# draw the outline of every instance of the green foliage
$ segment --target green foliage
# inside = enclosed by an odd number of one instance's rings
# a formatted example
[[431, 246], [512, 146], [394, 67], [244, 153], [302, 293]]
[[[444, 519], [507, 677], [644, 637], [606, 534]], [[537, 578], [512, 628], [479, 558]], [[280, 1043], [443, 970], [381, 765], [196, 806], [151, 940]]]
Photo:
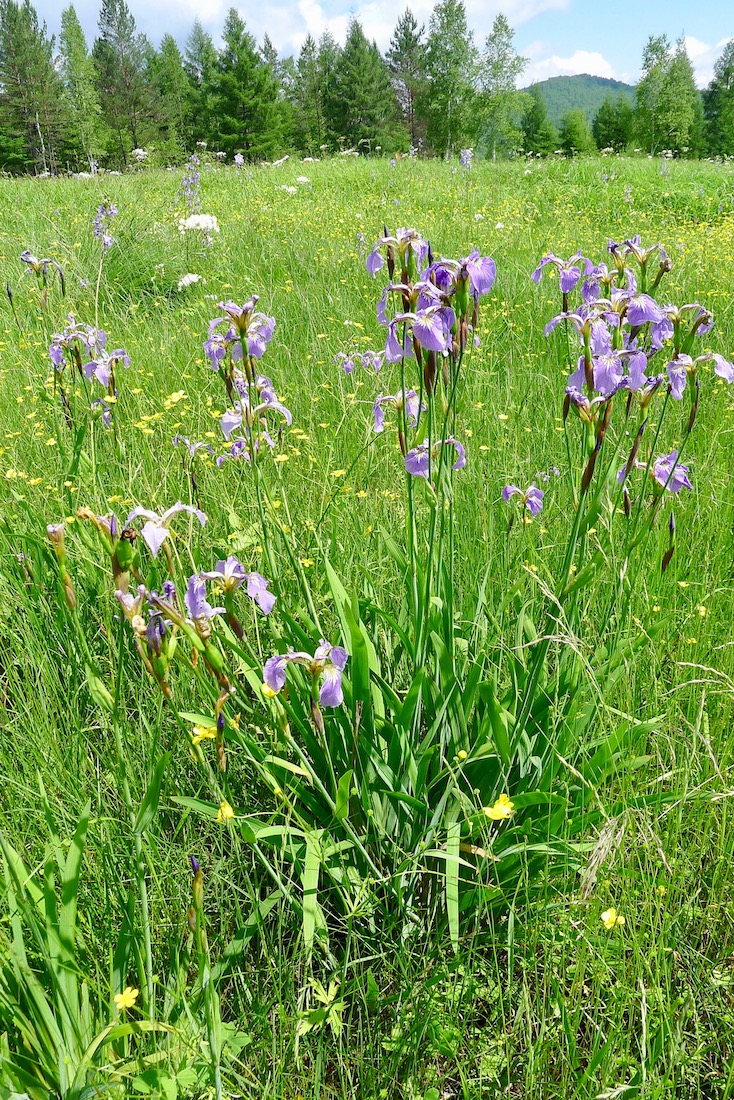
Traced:
[[[99, 197], [93, 180], [3, 181], [2, 200], [16, 212], [0, 245], [13, 296], [2, 347], [0, 562], [0, 771], [4, 839], [21, 858], [25, 897], [44, 892], [49, 857], [56, 883], [55, 924], [60, 924], [63, 876], [78, 821], [92, 802], [79, 882], [73, 974], [88, 990], [97, 1034], [116, 1019], [112, 996], [133, 984], [142, 992], [126, 1021], [171, 1029], [120, 1035], [90, 1061], [87, 1085], [115, 1084], [110, 1095], [214, 1096], [219, 1075], [223, 1094], [265, 1097], [386, 1095], [486, 1097], [512, 1090], [531, 1096], [726, 1094], [732, 1056], [729, 780], [733, 655], [726, 638], [731, 592], [731, 412], [727, 384], [702, 363], [697, 425], [686, 434], [692, 404], [668, 401], [660, 444], [682, 446], [696, 491], [676, 497], [676, 549], [663, 575], [669, 528], [652, 492], [632, 480], [629, 518], [616, 479], [639, 424], [620, 394], [583, 501], [580, 484], [597, 436], [571, 410], [564, 430], [561, 393], [578, 351], [574, 330], [543, 336], [545, 321], [562, 306], [556, 277], [535, 288], [527, 276], [546, 250], [606, 259], [606, 240], [664, 241], [675, 264], [657, 300], [715, 304], [717, 326], [698, 343], [731, 355], [732, 305], [720, 278], [731, 251], [732, 194], [726, 166], [673, 162], [622, 159], [477, 163], [469, 174], [432, 162], [327, 159], [306, 169], [311, 184], [285, 197], [299, 166], [202, 171], [202, 209], [218, 214], [222, 231], [209, 251], [181, 241], [172, 212], [178, 178], [151, 169], [104, 181], [120, 212], [101, 278], [99, 323], [132, 355], [129, 373], [120, 368], [113, 434], [92, 419], [69, 431], [48, 369], [46, 333], [62, 328], [66, 312], [91, 320], [99, 249], [88, 230]], [[457, 436], [467, 445], [467, 468], [414, 485], [415, 553], [408, 556], [408, 493], [395, 429], [375, 437], [366, 423], [374, 393], [400, 389], [400, 365], [343, 375], [332, 356], [385, 339], [373, 311], [381, 288], [366, 277], [354, 230], [376, 239], [396, 188], [410, 196], [415, 221], [444, 255], [465, 256], [469, 241], [490, 241], [500, 275], [478, 318], [481, 346], [465, 354], [456, 390]], [[232, 599], [244, 639], [222, 618], [211, 623], [230, 683], [220, 744], [213, 733], [219, 685], [180, 629], [170, 663], [171, 702], [149, 677], [114, 598], [111, 554], [89, 519], [66, 522], [66, 563], [78, 600], [74, 616], [43, 528], [89, 504], [95, 515], [200, 498], [208, 525], [174, 519], [169, 551], [153, 561], [139, 537], [129, 550], [148, 588], [233, 554], [273, 578], [279, 603], [266, 619], [240, 590]], [[221, 449], [217, 422], [227, 399], [221, 378], [199, 361], [214, 298], [242, 300], [254, 290], [278, 324], [263, 363], [295, 420], [255, 469], [198, 452], [192, 463], [168, 442], [179, 431]], [[323, 731], [315, 723], [309, 670], [290, 665], [286, 687], [272, 700], [261, 693], [262, 663], [272, 652], [314, 648], [322, 636], [349, 649], [342, 707], [322, 707]], [[19, 1056], [46, 1066], [44, 1022], [34, 1015], [27, 1049], [19, 1038], [17, 997], [0, 1023], [0, 1093], [31, 1091], [7, 1075]], [[551, 469], [542, 516], [510, 526], [500, 488]], [[51, 1011], [64, 1019], [52, 972], [34, 938], [44, 899], [23, 924], [27, 958]], [[64, 264], [67, 286], [23, 275], [17, 253], [27, 246]], [[9, 894], [2, 883], [0, 973], [12, 975]], [[41, 770], [61, 839], [56, 863], [37, 793]], [[664, 395], [657, 394], [640, 458], [653, 446]], [[90, 396], [81, 377], [70, 399], [81, 416]], [[207, 281], [177, 292], [177, 278], [191, 268]], [[654, 255], [637, 282], [650, 292], [659, 265]], [[438, 378], [434, 410], [440, 417], [452, 391]], [[503, 793], [514, 804], [508, 817], [487, 816]], [[576, 514], [580, 525], [569, 569], [565, 552]], [[189, 854], [203, 864], [193, 899]], [[406, 361], [406, 381], [419, 382], [422, 364]], [[612, 907], [627, 923], [606, 927]], [[211, 731], [194, 746], [192, 726]], [[44, 1077], [37, 1097], [57, 1091]]]
[[550, 120], [555, 127], [559, 126], [563, 115], [569, 110], [580, 109], [590, 125], [606, 99], [624, 99], [633, 105], [635, 92], [631, 85], [608, 78], [579, 74], [581, 75], [553, 77], [531, 85], [528, 91], [537, 91], [545, 104]]
[[477, 81], [479, 92], [477, 106], [479, 143], [490, 151], [492, 161], [496, 160], [498, 152], [511, 155], [518, 149], [522, 141], [521, 120], [525, 112], [532, 104], [527, 93], [517, 91], [517, 82], [527, 63], [527, 59], [518, 56], [513, 45], [514, 33], [505, 16], [500, 14], [494, 21], [491, 33], [487, 36], [477, 71]]
[[279, 117], [276, 82], [270, 67], [259, 58], [255, 39], [247, 30], [244, 22], [235, 9], [231, 7], [226, 18], [223, 33], [224, 45], [214, 73], [212, 93], [213, 109], [217, 129], [216, 138], [218, 147], [231, 157], [239, 151], [249, 160], [270, 158], [282, 149], [283, 135], [273, 123]]
[[576, 109], [566, 113], [561, 120], [559, 131], [560, 146], [568, 156], [580, 154], [589, 154], [596, 151], [596, 146], [591, 128], [581, 110]]
[[368, 43], [358, 19], [351, 19], [345, 44], [334, 65], [330, 119], [331, 129], [346, 146], [355, 148], [362, 152], [370, 152], [379, 147], [388, 153], [405, 146], [406, 140], [405, 133], [399, 125], [397, 103], [386, 66], [375, 43]]
[[713, 77], [703, 96], [708, 148], [715, 155], [734, 156], [734, 42], [730, 41], [725, 46], [714, 67]]
[[[21, 157], [38, 172], [55, 172], [60, 168], [64, 133], [68, 122], [64, 112], [65, 103], [60, 79], [54, 64], [54, 39], [48, 35], [45, 23], [40, 24], [34, 7], [29, 0], [1, 0], [0, 5], [0, 118], [6, 138], [5, 156], [10, 165], [17, 164]], [[23, 143], [23, 154], [19, 153], [21, 139]]]
[[446, 156], [466, 145], [475, 131], [474, 98], [474, 76], [476, 60], [476, 50], [468, 24], [463, 0], [439, 0], [431, 15], [426, 45], [426, 84], [420, 100], [420, 110], [426, 120], [426, 140], [429, 147], [439, 156]]
[[102, 151], [102, 142], [100, 118], [101, 108], [95, 84], [95, 70], [82, 28], [73, 6], [62, 11], [60, 43], [60, 70], [68, 103], [70, 122], [70, 133], [67, 139], [70, 154], [76, 166], [88, 170], [99, 158]]
[[598, 149], [611, 149], [617, 152], [623, 151], [630, 143], [633, 137], [633, 108], [626, 99], [620, 97], [615, 102], [610, 98], [605, 100], [594, 118], [592, 126], [592, 134]]
[[650, 154], [666, 150], [680, 154], [690, 153], [699, 96], [695, 85], [692, 68], [682, 37], [673, 49], [666, 35], [649, 37], [643, 53], [641, 78], [637, 86], [634, 117], [637, 139]]
[[559, 136], [555, 127], [549, 118], [545, 102], [537, 86], [532, 86], [528, 91], [528, 105], [522, 119], [523, 151], [540, 156], [546, 156], [554, 152], [559, 147]]
[[423, 25], [419, 26], [411, 10], [407, 8], [397, 21], [386, 56], [386, 61], [404, 123], [407, 127], [410, 143], [416, 150], [425, 138], [425, 125], [419, 111], [419, 102], [426, 83], [426, 48]]

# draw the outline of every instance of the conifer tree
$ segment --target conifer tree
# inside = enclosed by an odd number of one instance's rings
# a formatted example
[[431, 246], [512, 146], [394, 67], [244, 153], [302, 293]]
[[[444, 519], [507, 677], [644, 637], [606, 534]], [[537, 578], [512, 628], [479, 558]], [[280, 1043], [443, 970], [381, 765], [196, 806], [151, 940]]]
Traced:
[[100, 33], [94, 44], [93, 55], [97, 77], [97, 86], [104, 118], [114, 136], [117, 158], [126, 164], [131, 150], [143, 146], [146, 136], [146, 121], [150, 118], [151, 93], [145, 78], [149, 47], [145, 36], [137, 33], [135, 20], [124, 0], [102, 0], [98, 26]]
[[173, 36], [167, 33], [161, 41], [160, 49], [151, 59], [151, 77], [160, 119], [158, 127], [162, 151], [169, 157], [180, 158], [192, 147], [190, 87], [183, 62], [183, 57]]
[[210, 34], [204, 30], [198, 18], [194, 23], [186, 42], [184, 61], [184, 67], [188, 80], [189, 115], [191, 122], [191, 135], [193, 141], [209, 141], [218, 128], [215, 121], [214, 85], [217, 71], [218, 59], [217, 52]]
[[351, 19], [345, 45], [339, 56], [334, 72], [335, 110], [333, 120], [339, 137], [343, 138], [348, 146], [357, 148], [362, 152], [371, 152], [378, 148], [391, 151], [405, 142], [403, 131], [399, 132], [397, 103], [386, 66], [375, 43], [369, 43], [358, 20]]
[[621, 152], [631, 142], [633, 134], [633, 112], [631, 104], [623, 97], [619, 97], [615, 100], [607, 96], [595, 116], [592, 125], [592, 133], [597, 147], [602, 150], [612, 149], [616, 152]]
[[407, 129], [411, 145], [416, 148], [423, 144], [425, 136], [425, 125], [419, 114], [418, 104], [426, 79], [426, 48], [423, 25], [419, 26], [410, 8], [406, 8], [396, 24], [386, 56], [386, 61], [402, 116]]
[[546, 105], [541, 93], [537, 88], [532, 87], [528, 89], [528, 106], [522, 120], [523, 137], [522, 142], [524, 151], [542, 156], [546, 156], [554, 152], [559, 146], [560, 140], [558, 131], [549, 118]]
[[592, 133], [584, 113], [579, 108], [564, 112], [559, 129], [560, 146], [569, 157], [579, 154], [589, 154], [596, 151], [596, 147]]
[[236, 9], [231, 8], [226, 18], [223, 33], [224, 45], [219, 57], [214, 79], [214, 99], [218, 131], [215, 139], [221, 149], [231, 155], [239, 151], [248, 159], [269, 159], [281, 149], [281, 137], [272, 127], [273, 109], [277, 101], [277, 85], [270, 69], [259, 57], [256, 43]]
[[41, 172], [56, 172], [61, 166], [61, 151], [69, 126], [61, 80], [54, 64], [54, 39], [48, 35], [45, 23], [39, 23], [35, 9], [29, 0], [0, 0], [0, 118], [3, 138], [0, 144], [0, 153], [18, 168], [32, 167]]

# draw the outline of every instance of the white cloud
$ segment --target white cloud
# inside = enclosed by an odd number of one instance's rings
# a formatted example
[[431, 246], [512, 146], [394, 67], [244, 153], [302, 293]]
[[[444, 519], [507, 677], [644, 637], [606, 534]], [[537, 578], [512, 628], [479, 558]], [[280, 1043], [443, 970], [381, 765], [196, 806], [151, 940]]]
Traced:
[[684, 39], [687, 52], [693, 66], [696, 83], [698, 87], [706, 87], [712, 79], [714, 64], [731, 38], [720, 39], [715, 45], [710, 45], [692, 36], [686, 35]]
[[530, 58], [530, 62], [523, 75], [523, 86], [557, 76], [584, 74], [622, 80], [610, 62], [599, 52], [583, 50], [576, 50], [568, 57], [561, 57], [556, 54], [542, 58], [542, 44], [535, 43], [525, 51]]

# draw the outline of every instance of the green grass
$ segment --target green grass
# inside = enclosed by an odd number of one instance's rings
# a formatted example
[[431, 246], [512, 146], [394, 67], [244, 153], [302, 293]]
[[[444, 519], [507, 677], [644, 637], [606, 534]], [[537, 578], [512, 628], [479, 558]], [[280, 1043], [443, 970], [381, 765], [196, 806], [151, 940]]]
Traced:
[[[489, 647], [506, 687], [522, 609], [539, 620], [545, 587], [558, 575], [572, 514], [561, 402], [567, 372], [561, 335], [545, 340], [542, 327], [560, 308], [557, 281], [527, 277], [545, 251], [606, 259], [607, 239], [661, 240], [674, 261], [660, 299], [714, 309], [713, 350], [734, 357], [734, 307], [728, 273], [734, 263], [734, 175], [729, 167], [616, 159], [480, 166], [466, 176], [449, 164], [329, 161], [239, 173], [214, 166], [203, 174], [202, 211], [218, 215], [221, 231], [210, 251], [183, 240], [176, 229], [178, 173], [144, 172], [98, 180], [3, 181], [0, 184], [0, 266], [11, 287], [17, 323], [5, 302], [0, 329], [0, 798], [3, 835], [32, 870], [43, 866], [46, 830], [39, 777], [62, 837], [70, 838], [86, 803], [92, 803], [79, 897], [80, 967], [105, 1006], [110, 1005], [109, 974], [136, 868], [124, 794], [125, 777], [133, 805], [142, 800], [156, 760], [170, 752], [156, 817], [143, 837], [142, 872], [148, 885], [154, 967], [159, 989], [178, 972], [184, 1002], [165, 1050], [167, 1083], [153, 1095], [209, 1096], [202, 964], [188, 922], [189, 854], [202, 860], [208, 943], [215, 968], [238, 930], [251, 924], [244, 949], [217, 975], [223, 1020], [238, 1036], [225, 1060], [225, 1095], [295, 1100], [296, 1097], [734, 1096], [732, 983], [734, 983], [730, 814], [734, 664], [730, 637], [734, 530], [733, 392], [704, 365], [699, 416], [685, 451], [695, 489], [676, 498], [677, 551], [663, 575], [659, 561], [667, 547], [667, 511], [643, 551], [623, 638], [642, 641], [599, 708], [599, 736], [627, 715], [652, 724], [632, 747], [633, 767], [613, 771], [588, 799], [604, 810], [538, 883], [522, 872], [505, 907], [463, 912], [458, 951], [438, 905], [415, 906], [411, 917], [385, 904], [374, 884], [348, 893], [352, 910], [322, 873], [315, 928], [281, 900], [266, 905], [275, 882], [239, 834], [197, 814], [179, 799], [212, 800], [211, 774], [202, 767], [127, 638], [120, 658], [122, 753], [115, 751], [114, 722], [94, 701], [64, 614], [44, 528], [83, 507], [124, 516], [135, 504], [158, 510], [191, 496], [175, 432], [221, 447], [222, 380], [208, 366], [201, 350], [217, 301], [255, 294], [278, 325], [262, 365], [294, 416], [277, 458], [262, 467], [276, 519], [288, 506], [295, 553], [329, 637], [336, 641], [338, 619], [324, 561], [332, 563], [350, 595], [389, 611], [398, 606], [402, 581], [387, 537], [405, 530], [405, 495], [394, 431], [372, 438], [370, 410], [375, 394], [400, 388], [396, 365], [377, 378], [333, 366], [334, 354], [385, 340], [374, 314], [383, 283], [366, 275], [358, 232], [370, 248], [384, 226], [413, 225], [430, 238], [436, 255], [464, 256], [474, 244], [497, 261], [498, 278], [480, 316], [481, 347], [468, 356], [460, 396], [459, 432], [470, 461], [455, 477], [456, 619], [466, 635], [473, 627], [479, 582], [487, 574], [486, 610], [476, 625], [496, 633]], [[72, 436], [49, 383], [48, 339], [68, 314], [94, 324], [98, 245], [90, 236], [97, 203], [109, 196], [119, 208], [114, 246], [104, 258], [98, 322], [130, 354], [130, 371], [119, 371], [114, 435], [95, 422], [75, 466]], [[197, 458], [198, 495], [209, 521], [203, 531], [178, 518], [176, 546], [183, 562], [204, 569], [235, 551], [249, 568], [269, 572], [249, 470]], [[107, 556], [78, 521], [67, 525], [67, 549], [88, 644], [106, 683], [114, 691], [118, 637]], [[617, 581], [619, 536], [578, 603], [577, 620], [568, 627], [581, 668], [596, 669], [610, 592]], [[238, 812], [270, 821], [274, 798], [235, 738], [229, 748], [226, 784]], [[529, 527], [513, 524], [499, 494], [506, 483], [526, 484], [555, 465], [541, 517]], [[339, 980], [341, 1030], [321, 1024], [298, 1034], [299, 1015], [317, 1004], [309, 979]], [[53, 281], [44, 312], [35, 282], [18, 258], [24, 247], [61, 264], [67, 277], [65, 301]], [[176, 710], [212, 713], [203, 672], [174, 682]], [[383, 620], [367, 623], [401, 693], [410, 685], [405, 661], [392, 660], [395, 640]], [[242, 726], [285, 750], [245, 690]], [[285, 561], [278, 579], [279, 601], [298, 601], [296, 571]], [[680, 443], [686, 418], [676, 407], [665, 449]], [[626, 923], [607, 932], [600, 914], [614, 905]], [[134, 946], [123, 984], [141, 984]], [[275, 851], [270, 871], [290, 873], [287, 851]], [[177, 280], [190, 270], [203, 280], [181, 294]], [[133, 1061], [157, 1044], [113, 1051]], [[595, 880], [584, 890], [584, 868], [599, 859]], [[8, 906], [0, 905], [0, 966]], [[285, 618], [278, 628], [283, 647], [292, 639]], [[267, 657], [268, 634], [251, 643]], [[419, 523], [431, 515], [418, 495]]]

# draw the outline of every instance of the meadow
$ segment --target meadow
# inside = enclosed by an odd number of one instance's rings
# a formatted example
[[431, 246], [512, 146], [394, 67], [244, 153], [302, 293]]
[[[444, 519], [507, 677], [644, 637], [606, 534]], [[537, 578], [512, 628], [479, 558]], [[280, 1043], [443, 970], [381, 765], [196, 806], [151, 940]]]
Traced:
[[[0, 329], [0, 1097], [256, 1097], [260, 1098], [727, 1097], [734, 1095], [734, 926], [731, 829], [734, 390], [734, 168], [713, 163], [612, 158], [478, 164], [342, 159], [244, 169], [202, 155], [182, 190], [180, 169], [85, 179], [0, 180], [0, 267], [6, 284]], [[583, 300], [593, 265], [539, 263], [578, 252], [610, 270]], [[432, 258], [471, 258], [430, 276], [444, 297], [414, 286]], [[596, 299], [609, 362], [584, 324]], [[194, 212], [218, 219], [208, 232], [178, 225]], [[389, 294], [384, 325], [376, 311], [389, 277], [403, 288]], [[644, 351], [648, 382], [629, 382]], [[399, 349], [383, 361], [388, 332]]]

